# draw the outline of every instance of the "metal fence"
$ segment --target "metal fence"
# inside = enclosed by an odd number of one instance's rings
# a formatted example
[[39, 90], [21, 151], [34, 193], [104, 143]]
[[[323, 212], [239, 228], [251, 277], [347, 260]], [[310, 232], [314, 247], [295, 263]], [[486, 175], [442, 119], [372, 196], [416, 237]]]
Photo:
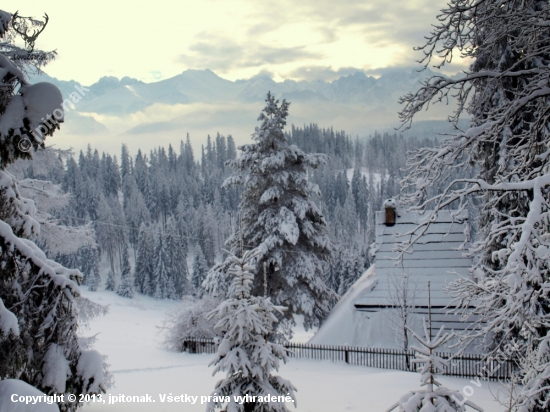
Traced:
[[[288, 356], [292, 358], [339, 361], [354, 365], [359, 365], [385, 369], [390, 369], [408, 371], [415, 371], [417, 366], [411, 362], [415, 357], [414, 352], [395, 349], [373, 348], [331, 345], [321, 345], [302, 343], [293, 343], [289, 342], [283, 345], [288, 351]], [[450, 359], [442, 374], [447, 376], [466, 377], [480, 377], [480, 379], [500, 380], [509, 380], [517, 370], [515, 359], [503, 359], [484, 361], [484, 356], [477, 354], [465, 354], [453, 357], [452, 353], [435, 353], [443, 359]], [[182, 350], [191, 353], [207, 353], [214, 354], [217, 350], [217, 343], [212, 339], [204, 339], [196, 338], [183, 341]]]

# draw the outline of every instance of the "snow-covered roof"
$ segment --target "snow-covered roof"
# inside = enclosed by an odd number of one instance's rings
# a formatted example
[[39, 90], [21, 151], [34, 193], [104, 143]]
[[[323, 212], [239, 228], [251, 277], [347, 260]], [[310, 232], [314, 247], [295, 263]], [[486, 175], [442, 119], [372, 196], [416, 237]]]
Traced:
[[395, 250], [398, 244], [410, 239], [412, 235], [402, 236], [397, 236], [413, 230], [432, 214], [430, 210], [421, 215], [415, 212], [409, 212], [397, 213], [395, 224], [391, 226], [385, 226], [385, 212], [376, 212], [376, 234], [375, 257], [376, 273], [378, 280], [376, 287], [368, 294], [354, 301], [355, 307], [361, 309], [386, 307], [390, 305], [389, 298], [395, 279], [399, 278], [405, 273], [409, 275], [409, 290], [416, 289], [414, 306], [428, 307], [428, 281], [430, 281], [431, 303], [433, 307], [443, 307], [449, 303], [450, 298], [444, 290], [444, 286], [459, 276], [469, 276], [469, 269], [472, 264], [471, 259], [465, 256], [468, 246], [469, 236], [468, 215], [466, 210], [458, 215], [456, 211], [440, 211], [424, 233], [414, 245], [411, 250], [404, 255], [402, 262], [397, 263], [398, 254]]
[[[471, 259], [464, 256], [468, 248], [469, 233], [468, 214], [464, 212], [459, 214], [455, 211], [441, 211], [425, 232], [405, 256], [401, 264], [395, 266], [398, 255], [394, 250], [397, 245], [408, 238], [396, 235], [413, 230], [421, 223], [432, 215], [432, 211], [427, 211], [422, 215], [412, 212], [399, 212], [398, 207], [394, 226], [385, 226], [386, 211], [376, 213], [376, 223], [375, 262], [338, 302], [325, 322], [310, 342], [318, 344], [345, 345], [392, 348], [401, 348], [397, 342], [395, 332], [388, 323], [393, 315], [389, 309], [396, 305], [391, 296], [395, 296], [396, 280], [401, 280], [404, 272], [409, 274], [408, 288], [415, 296], [410, 317], [410, 326], [420, 334], [422, 330], [422, 319], [428, 316], [428, 291], [427, 284], [429, 279], [432, 310], [432, 319], [436, 329], [443, 325], [449, 330], [453, 329], [457, 330], [464, 329], [465, 325], [454, 315], [447, 314], [444, 308], [452, 301], [444, 289], [445, 284], [460, 276], [470, 276]], [[387, 202], [389, 207], [397, 207], [396, 203]]]
[[369, 292], [376, 282], [375, 267], [371, 266], [352, 286], [333, 308], [329, 316], [315, 335], [311, 339], [308, 343], [336, 345], [348, 345], [367, 346], [369, 342], [366, 339], [365, 334], [357, 331], [361, 329], [357, 327], [361, 322], [361, 314], [354, 308], [354, 302]]

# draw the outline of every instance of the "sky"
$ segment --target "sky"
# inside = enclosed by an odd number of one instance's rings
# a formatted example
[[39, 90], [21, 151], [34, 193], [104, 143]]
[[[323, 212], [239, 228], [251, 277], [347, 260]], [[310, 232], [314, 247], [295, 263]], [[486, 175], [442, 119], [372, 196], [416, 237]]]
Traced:
[[62, 80], [74, 79], [88, 86], [104, 76], [130, 76], [148, 83], [172, 77], [188, 69], [209, 69], [229, 80], [245, 79], [265, 73], [275, 80], [331, 80], [361, 69], [376, 76], [383, 68], [404, 66], [410, 67], [423, 55], [412, 48], [421, 44], [446, 1], [422, 0], [393, 1], [379, 0], [276, 0], [157, 0], [153, 1], [131, 0], [99, 0], [89, 1], [59, 0], [5, 0], [1, 8], [7, 12], [39, 18], [46, 12], [50, 19], [47, 27], [38, 37], [36, 47], [43, 50], [57, 50], [58, 58], [45, 69], [48, 74]]

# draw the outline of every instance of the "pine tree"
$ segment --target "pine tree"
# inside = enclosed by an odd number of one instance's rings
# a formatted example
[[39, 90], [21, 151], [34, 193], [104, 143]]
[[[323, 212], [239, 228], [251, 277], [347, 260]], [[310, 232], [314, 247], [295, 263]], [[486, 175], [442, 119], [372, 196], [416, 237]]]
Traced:
[[198, 226], [199, 244], [203, 252], [208, 265], [210, 267], [214, 266], [215, 260], [215, 247], [214, 240], [216, 223], [213, 214], [211, 206], [207, 204], [206, 206], [201, 205], [198, 210], [198, 215], [200, 219]]
[[104, 154], [102, 161], [102, 178], [104, 186], [104, 193], [107, 198], [112, 197], [118, 197], [118, 191], [121, 187], [121, 178], [116, 156], [112, 157]]
[[135, 264], [134, 284], [137, 291], [142, 294], [152, 296], [154, 291], [151, 287], [154, 268], [154, 254], [153, 250], [154, 246], [154, 240], [151, 227], [142, 223], [140, 227], [138, 239], [136, 265]]
[[[227, 403], [227, 410], [238, 412], [288, 412], [284, 402], [265, 402], [272, 396], [286, 397], [295, 402], [294, 394], [295, 388], [290, 382], [272, 374], [273, 370], [278, 370], [280, 360], [287, 362], [286, 349], [281, 345], [269, 341], [268, 336], [273, 330], [273, 324], [277, 321], [276, 312], [281, 313], [285, 308], [273, 305], [269, 297], [257, 297], [251, 295], [251, 289], [254, 279], [252, 261], [262, 254], [255, 250], [245, 252], [241, 259], [231, 254], [228, 259], [231, 265], [227, 273], [233, 277], [232, 291], [235, 297], [222, 302], [213, 312], [208, 315], [208, 319], [217, 319], [216, 330], [223, 335], [215, 359], [209, 364], [215, 366], [214, 373], [225, 372], [227, 376], [216, 384], [214, 394], [222, 397], [223, 401], [212, 401], [207, 407], [209, 411], [215, 408], [222, 408], [223, 403]], [[243, 397], [249, 395], [250, 399], [240, 404], [236, 397]], [[251, 397], [256, 397], [254, 402]]]
[[[59, 405], [61, 411], [77, 411], [80, 394], [105, 392], [106, 386], [102, 366], [102, 357], [98, 352], [81, 348], [78, 338], [78, 315], [75, 302], [80, 295], [79, 284], [83, 275], [77, 270], [68, 269], [49, 259], [33, 241], [39, 233], [39, 224], [34, 218], [35, 208], [31, 201], [21, 197], [15, 177], [6, 171], [6, 167], [18, 159], [32, 159], [34, 151], [45, 145], [45, 139], [57, 130], [64, 117], [61, 92], [52, 84], [43, 82], [30, 86], [23, 73], [31, 69], [32, 61], [39, 67], [52, 60], [55, 54], [34, 50], [35, 60], [12, 60], [13, 55], [26, 55], [26, 51], [13, 44], [15, 33], [10, 23], [12, 15], [0, 10], [0, 70], [2, 74], [0, 92], [0, 182], [0, 273], [0, 378], [23, 381], [48, 394], [76, 394], [76, 402], [65, 398]], [[21, 17], [28, 26], [35, 27], [41, 22]], [[20, 381], [20, 387], [27, 386]]]
[[95, 264], [95, 247], [84, 247], [79, 249], [79, 250], [76, 254], [78, 258], [77, 266], [83, 274], [84, 278], [82, 284], [90, 286], [90, 281], [92, 280], [94, 275], [93, 272]]
[[121, 282], [117, 290], [117, 294], [123, 297], [132, 298], [134, 294], [133, 279], [131, 273], [130, 263], [129, 260], [128, 248], [127, 246], [123, 248], [122, 262], [121, 277]]
[[200, 220], [196, 210], [193, 206], [193, 197], [189, 197], [186, 199], [180, 199], [176, 210], [180, 233], [188, 245], [192, 244], [199, 236], [199, 222]]
[[109, 271], [107, 277], [106, 285], [105, 286], [105, 290], [110, 291], [115, 291], [116, 289], [116, 282], [114, 273], [111, 271]]
[[418, 340], [422, 347], [412, 347], [417, 352], [416, 357], [411, 363], [421, 365], [420, 371], [421, 375], [421, 386], [427, 387], [423, 390], [419, 390], [410, 392], [402, 397], [398, 402], [388, 409], [388, 412], [394, 411], [399, 412], [422, 412], [426, 411], [457, 412], [467, 412], [466, 406], [481, 412], [484, 412], [481, 408], [472, 402], [467, 400], [460, 392], [447, 389], [438, 381], [436, 374], [438, 370], [444, 372], [444, 366], [448, 366], [448, 362], [443, 359], [434, 352], [437, 348], [442, 346], [452, 338], [452, 334], [445, 334], [443, 325], [434, 338], [431, 337], [431, 323], [428, 330], [425, 319], [424, 326], [425, 338], [421, 338], [415, 332], [408, 328], [414, 337]]
[[114, 277], [116, 270], [116, 258], [118, 247], [118, 228], [116, 227], [115, 218], [110, 205], [103, 195], [101, 193], [100, 201], [98, 207], [98, 219], [95, 223], [95, 230], [97, 235], [97, 239], [103, 253], [106, 253], [110, 264], [110, 270]]
[[192, 294], [191, 286], [189, 280], [187, 265], [187, 249], [183, 246], [187, 243], [183, 243], [178, 234], [174, 220], [171, 216], [168, 220], [166, 228], [166, 247], [170, 264], [169, 263], [170, 274], [175, 290], [175, 297], [180, 298], [183, 296]]
[[126, 224], [128, 227], [128, 239], [131, 245], [136, 249], [138, 241], [139, 229], [142, 223], [146, 223], [150, 221], [150, 214], [142, 195], [137, 186], [134, 175], [127, 174], [124, 180], [125, 193], [124, 198], [124, 213]]
[[124, 182], [124, 180], [130, 173], [130, 157], [128, 152], [128, 148], [126, 144], [123, 144], [121, 150], [121, 160], [120, 173], [121, 181]]
[[159, 225], [158, 230], [155, 234], [154, 259], [154, 268], [151, 288], [153, 291], [153, 297], [160, 299], [167, 298], [171, 299], [175, 298], [175, 286], [171, 277], [170, 262], [166, 247], [166, 237], [161, 225]]
[[330, 261], [325, 263], [325, 267], [324, 271], [325, 275], [325, 283], [330, 289], [336, 293], [338, 293], [340, 282], [341, 281], [339, 272], [338, 271], [339, 263], [338, 265], [339, 260], [339, 256], [340, 252], [333, 252], [334, 258]]
[[190, 137], [187, 133], [185, 145], [182, 141], [180, 157], [181, 156], [183, 165], [183, 169], [189, 174], [193, 174], [192, 173], [195, 167], [195, 163], [193, 150], [190, 141]]
[[351, 183], [351, 188], [355, 202], [355, 208], [359, 222], [360, 227], [363, 232], [365, 232], [367, 226], [368, 212], [369, 208], [368, 205], [369, 197], [367, 181], [365, 176], [361, 174], [360, 170], [357, 166], [354, 171]]
[[205, 258], [200, 245], [197, 245], [196, 252], [193, 264], [192, 283], [195, 293], [195, 295], [200, 297], [203, 295], [204, 289], [202, 285], [207, 275], [209, 269]]
[[[523, 343], [519, 373], [523, 376], [523, 390], [519, 396], [519, 411], [546, 411], [550, 405], [550, 348], [547, 344], [550, 338], [550, 291], [548, 227], [550, 173], [549, 158], [545, 153], [550, 142], [550, 92], [547, 83], [550, 72], [550, 5], [544, 1], [452, 0], [442, 13], [423, 47], [425, 66], [434, 56], [442, 57], [441, 66], [452, 59], [454, 52], [472, 59], [473, 63], [461, 76], [451, 79], [438, 75], [427, 79], [419, 90], [402, 98], [405, 107], [400, 116], [404, 123], [410, 123], [415, 115], [433, 101], [440, 101], [450, 94], [457, 96], [458, 108], [450, 118], [455, 124], [465, 111], [471, 116], [471, 127], [446, 138], [437, 147], [417, 150], [409, 160], [409, 171], [402, 192], [408, 194], [403, 199], [418, 209], [435, 208], [418, 230], [423, 230], [440, 210], [451, 206], [462, 211], [474, 197], [482, 197], [479, 238], [470, 251], [476, 258], [472, 271], [476, 278], [461, 278], [450, 287], [465, 319], [471, 315], [471, 302], [477, 303], [473, 311], [475, 325], [464, 339], [464, 344], [490, 336], [494, 337], [486, 356], [491, 355], [514, 339]], [[453, 170], [463, 171], [466, 165], [475, 165], [474, 177], [449, 179]]]
[[[266, 106], [258, 118], [262, 123], [253, 137], [258, 143], [240, 146], [242, 153], [239, 159], [227, 162], [238, 173], [225, 181], [224, 186], [240, 185], [244, 187], [240, 208], [243, 247], [260, 249], [259, 268], [266, 262], [268, 281], [268, 294], [276, 304], [285, 303], [289, 308], [281, 327], [286, 327], [293, 324], [293, 314], [304, 314], [306, 329], [316, 326], [327, 316], [330, 302], [335, 295], [325, 286], [322, 261], [330, 256], [331, 246], [327, 236], [326, 221], [318, 208], [311, 199], [311, 195], [318, 193], [318, 187], [308, 181], [307, 168], [315, 168], [325, 161], [325, 156], [304, 153], [294, 145], [289, 145], [283, 132], [289, 105], [284, 99], [281, 106], [269, 92]], [[209, 292], [224, 290], [228, 282], [225, 274], [226, 262], [211, 269], [207, 280]], [[227, 242], [233, 252], [241, 249], [241, 237], [238, 228]], [[257, 276], [252, 291], [257, 294], [262, 288], [262, 276]]]
[[89, 291], [96, 291], [101, 279], [100, 277], [99, 268], [100, 256], [100, 252], [97, 248], [92, 250], [93, 255], [92, 260], [92, 266], [91, 277], [89, 283], [88, 282]]
[[163, 323], [164, 343], [168, 349], [181, 352], [187, 350], [186, 342], [189, 338], [212, 339], [218, 335], [215, 329], [216, 319], [208, 319], [208, 314], [214, 310], [221, 303], [216, 299], [206, 295], [200, 299], [194, 297], [186, 296], [182, 299], [182, 303], [174, 310], [167, 313], [167, 318]]
[[98, 219], [98, 213], [99, 205], [101, 197], [99, 188], [99, 184], [95, 183], [91, 178], [87, 177], [85, 183], [88, 188], [87, 193], [88, 197], [86, 201], [87, 203], [87, 212], [90, 220], [95, 221]]
[[73, 195], [72, 199], [74, 211], [77, 218], [81, 219], [86, 218], [88, 206], [86, 203], [88, 197], [87, 192], [87, 187], [84, 185], [84, 181], [78, 166], [74, 159], [70, 158], [67, 164], [67, 172], [65, 175], [65, 181], [63, 187], [64, 190], [72, 193]]
[[339, 255], [340, 261], [339, 270], [340, 280], [337, 291], [340, 296], [343, 296], [348, 290], [363, 273], [364, 271], [364, 263], [360, 251], [355, 247], [350, 250], [346, 248], [342, 248]]
[[227, 159], [230, 160], [235, 159], [237, 156], [237, 152], [235, 142], [232, 136], [230, 134], [227, 138]]

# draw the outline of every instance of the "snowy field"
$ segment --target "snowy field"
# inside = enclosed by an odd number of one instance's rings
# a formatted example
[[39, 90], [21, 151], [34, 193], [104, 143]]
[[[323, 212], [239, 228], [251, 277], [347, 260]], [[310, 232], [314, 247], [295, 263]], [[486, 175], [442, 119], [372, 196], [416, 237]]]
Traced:
[[[159, 329], [167, 311], [175, 307], [177, 302], [165, 300], [161, 301], [139, 295], [132, 299], [122, 298], [111, 292], [84, 292], [85, 296], [98, 303], [110, 306], [110, 314], [93, 320], [86, 335], [99, 333], [96, 348], [103, 354], [107, 355], [115, 381], [115, 387], [108, 392], [106, 399], [111, 395], [151, 396], [155, 403], [90, 404], [84, 407], [84, 412], [103, 411], [121, 412], [126, 411], [205, 411], [205, 405], [200, 405], [200, 397], [210, 395], [216, 382], [221, 376], [213, 377], [208, 365], [214, 355], [207, 354], [199, 355], [169, 352], [163, 348]], [[290, 409], [302, 412], [374, 411], [384, 411], [402, 395], [419, 386], [419, 374], [363, 367], [331, 362], [294, 359], [279, 370], [281, 376], [290, 380], [297, 388], [297, 408]], [[468, 385], [476, 389], [470, 400], [484, 408], [486, 412], [503, 411], [502, 407], [494, 401], [491, 392], [496, 392], [497, 384], [484, 382], [478, 388], [465, 379], [451, 378], [441, 378], [442, 383], [452, 389], [460, 390]], [[164, 394], [198, 396], [197, 403], [161, 403], [160, 398]], [[300, 340], [306, 339], [309, 334], [300, 332]]]

